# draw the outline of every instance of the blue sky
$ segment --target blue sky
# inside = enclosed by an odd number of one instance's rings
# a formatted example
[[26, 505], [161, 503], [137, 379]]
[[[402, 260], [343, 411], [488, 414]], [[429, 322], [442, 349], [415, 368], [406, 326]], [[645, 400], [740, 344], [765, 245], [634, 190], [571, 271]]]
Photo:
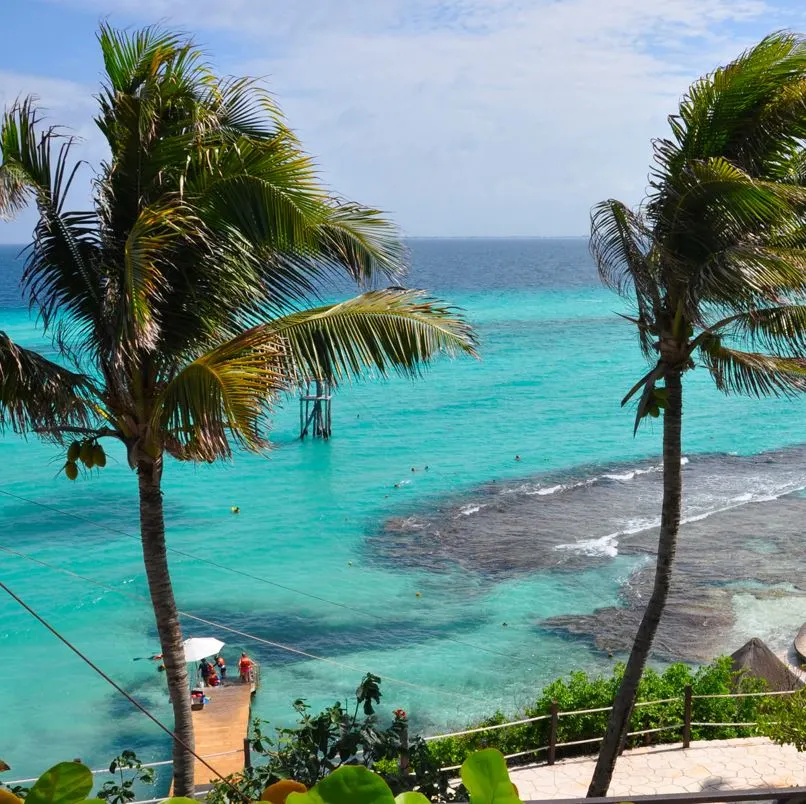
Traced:
[[[726, 61], [766, 33], [783, 27], [806, 31], [806, 5], [800, 0], [23, 0], [2, 0], [4, 25], [0, 55], [0, 103], [7, 104], [20, 94], [37, 93], [51, 120], [69, 126], [83, 138], [81, 155], [94, 165], [104, 157], [104, 145], [92, 122], [93, 96], [102, 68], [94, 35], [101, 17], [125, 27], [159, 22], [191, 32], [222, 73], [263, 75], [310, 152], [316, 156], [324, 180], [336, 191], [355, 200], [384, 208], [409, 235], [585, 235], [590, 207], [601, 198], [617, 197], [634, 204], [643, 196], [651, 153], [650, 138], [666, 133], [666, 118], [692, 79]], [[16, 222], [0, 223], [0, 242], [25, 242], [34, 217], [24, 213]], [[88, 180], [76, 202], [89, 203]]]

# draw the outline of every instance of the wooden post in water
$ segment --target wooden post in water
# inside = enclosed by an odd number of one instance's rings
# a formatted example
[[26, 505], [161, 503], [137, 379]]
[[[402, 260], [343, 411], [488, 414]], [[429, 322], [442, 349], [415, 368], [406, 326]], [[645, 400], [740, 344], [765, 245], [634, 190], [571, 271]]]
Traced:
[[249, 737], [245, 737], [243, 741], [244, 762], [244, 766], [247, 770], [252, 767], [251, 758], [251, 749]]
[[313, 436], [328, 439], [331, 433], [331, 397], [329, 381], [319, 378], [305, 380], [300, 396], [300, 439], [304, 439], [311, 429]]

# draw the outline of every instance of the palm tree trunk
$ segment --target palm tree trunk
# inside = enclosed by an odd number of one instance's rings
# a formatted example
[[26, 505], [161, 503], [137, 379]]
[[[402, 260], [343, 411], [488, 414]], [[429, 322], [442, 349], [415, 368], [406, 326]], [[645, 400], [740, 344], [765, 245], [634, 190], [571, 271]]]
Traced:
[[[174, 717], [174, 734], [190, 748], [194, 748], [194, 740], [187, 669], [182, 644], [183, 639], [167, 561], [161, 481], [162, 460], [156, 463], [138, 462], [138, 469], [142, 547], [149, 589], [156, 622]], [[174, 796], [192, 797], [194, 792], [194, 759], [175, 739], [173, 747]]]
[[607, 795], [618, 755], [625, 744], [640, 681], [667, 600], [671, 579], [681, 515], [682, 487], [681, 453], [682, 395], [681, 375], [679, 371], [669, 371], [665, 376], [665, 384], [668, 391], [668, 400], [663, 422], [663, 502], [654, 587], [637, 632], [621, 684], [612, 709], [594, 773], [587, 793], [587, 797], [602, 797]]

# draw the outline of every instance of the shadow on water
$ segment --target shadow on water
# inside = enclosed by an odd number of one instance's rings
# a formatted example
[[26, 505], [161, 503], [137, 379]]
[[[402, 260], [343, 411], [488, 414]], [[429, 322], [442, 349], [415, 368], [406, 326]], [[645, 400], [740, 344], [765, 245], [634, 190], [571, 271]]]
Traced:
[[[427, 629], [419, 622], [412, 619], [352, 621], [361, 618], [351, 615], [351, 622], [334, 622], [329, 619], [281, 612], [252, 610], [247, 614], [225, 606], [214, 609], [194, 609], [193, 614], [254, 635], [264, 640], [279, 642], [301, 651], [332, 658], [346, 656], [370, 649], [381, 651], [400, 649], [406, 646], [423, 644], [432, 639], [453, 638], [475, 631], [486, 620], [484, 616], [466, 616], [436, 624], [429, 622]], [[212, 627], [204, 628], [227, 643], [226, 656], [231, 664], [230, 673], [235, 672], [236, 658], [243, 649], [265, 666], [283, 666], [310, 662], [310, 658], [278, 647], [273, 647]], [[190, 624], [197, 631], [203, 626], [190, 620], [184, 624], [186, 633]]]

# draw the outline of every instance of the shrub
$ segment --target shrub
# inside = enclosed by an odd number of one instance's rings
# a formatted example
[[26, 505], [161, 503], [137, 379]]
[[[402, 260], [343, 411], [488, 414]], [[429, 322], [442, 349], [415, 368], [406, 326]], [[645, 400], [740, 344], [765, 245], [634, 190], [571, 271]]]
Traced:
[[[672, 664], [661, 673], [651, 669], [646, 670], [639, 686], [638, 702], [673, 699], [669, 702], [636, 707], [631, 722], [631, 731], [665, 730], [630, 739], [630, 745], [681, 741], [685, 687], [691, 684], [694, 695], [763, 691], [764, 681], [744, 676], [739, 679], [733, 671], [730, 657], [722, 657], [696, 670], [683, 663]], [[492, 716], [457, 730], [495, 725], [509, 721], [550, 714], [553, 701], [562, 712], [605, 708], [611, 706], [623, 674], [623, 665], [618, 664], [610, 676], [591, 676], [583, 671], [576, 671], [547, 685], [535, 703], [510, 716], [497, 712]], [[548, 745], [550, 722], [546, 719], [504, 729], [457, 737], [450, 737], [428, 742], [428, 749], [434, 762], [440, 767], [459, 766], [470, 753], [485, 747], [495, 747], [505, 754], [529, 752], [538, 747]], [[750, 722], [758, 720], [762, 698], [709, 698], [693, 700], [692, 717], [693, 722]], [[559, 716], [556, 742], [563, 743], [600, 737], [605, 733], [608, 711]], [[729, 726], [692, 728], [692, 739], [721, 739], [754, 735], [757, 729]], [[596, 742], [557, 750], [559, 756], [595, 752]], [[545, 751], [526, 755], [520, 760], [526, 762], [545, 756]]]

